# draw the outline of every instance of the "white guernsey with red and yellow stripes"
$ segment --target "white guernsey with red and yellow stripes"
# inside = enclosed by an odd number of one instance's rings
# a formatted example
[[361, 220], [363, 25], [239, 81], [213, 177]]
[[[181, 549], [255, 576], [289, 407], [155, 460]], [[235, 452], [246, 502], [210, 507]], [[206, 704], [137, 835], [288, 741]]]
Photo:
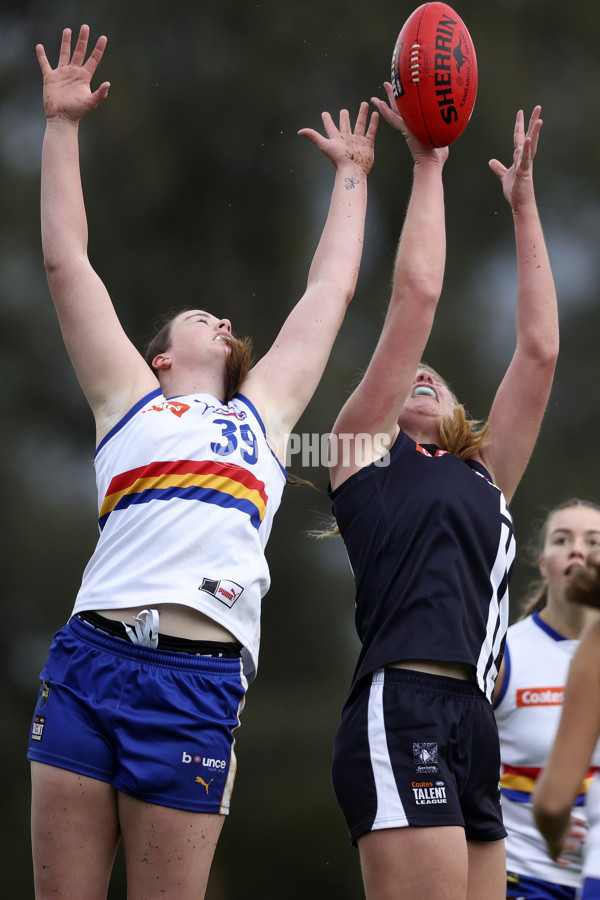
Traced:
[[[501, 786], [503, 817], [508, 836], [506, 840], [507, 869], [520, 875], [556, 884], [576, 887], [581, 881], [582, 854], [580, 846], [563, 855], [569, 860], [569, 865], [559, 865], [549, 857], [545, 842], [537, 828], [533, 817], [532, 800], [537, 778], [547, 761], [559, 723], [569, 666], [578, 641], [566, 639], [549, 626], [537, 612], [508, 628], [505, 652], [505, 672], [501, 689], [495, 705], [501, 752]], [[581, 786], [573, 811], [580, 816], [585, 816], [587, 790], [600, 763], [600, 746], [595, 751], [590, 769]]]
[[286, 472], [271, 451], [259, 415], [249, 400], [239, 394], [227, 405], [204, 393], [166, 400], [158, 390], [140, 401], [103, 440], [96, 451], [95, 462], [99, 502], [99, 541], [83, 577], [73, 612], [175, 603], [193, 607], [223, 625], [243, 644], [244, 673], [250, 681], [256, 673], [260, 636], [260, 605], [271, 581], [264, 551], [286, 479]]

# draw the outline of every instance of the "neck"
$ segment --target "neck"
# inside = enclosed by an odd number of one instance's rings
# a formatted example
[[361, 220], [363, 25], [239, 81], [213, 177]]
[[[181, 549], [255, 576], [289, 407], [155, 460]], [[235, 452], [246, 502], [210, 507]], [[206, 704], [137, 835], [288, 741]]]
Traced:
[[165, 397], [184, 396], [199, 393], [209, 394], [222, 402], [225, 395], [224, 377], [215, 375], [211, 376], [206, 373], [179, 373], [175, 376], [170, 372], [164, 372], [159, 379], [161, 390]]
[[433, 429], [408, 429], [401, 429], [416, 443], [421, 445], [426, 444], [432, 444], [440, 448], [440, 437], [439, 430]]
[[557, 632], [567, 639], [576, 640], [580, 638], [583, 631], [588, 624], [598, 617], [598, 611], [593, 609], [568, 602], [554, 604], [549, 597], [548, 603], [539, 613], [541, 619]]
[[419, 444], [434, 444], [439, 447], [440, 445], [440, 420], [438, 416], [430, 415], [424, 415], [413, 410], [404, 408], [398, 420], [398, 425], [406, 435]]

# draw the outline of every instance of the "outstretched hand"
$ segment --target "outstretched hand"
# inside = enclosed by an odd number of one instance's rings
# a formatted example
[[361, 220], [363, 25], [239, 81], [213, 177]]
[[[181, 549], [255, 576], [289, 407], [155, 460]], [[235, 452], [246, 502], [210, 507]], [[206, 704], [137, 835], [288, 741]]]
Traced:
[[504, 195], [515, 213], [521, 203], [529, 201], [533, 198], [533, 160], [536, 153], [542, 121], [540, 117], [541, 106], [537, 105], [533, 110], [526, 134], [524, 128], [524, 117], [522, 109], [517, 114], [514, 131], [514, 149], [512, 165], [508, 169], [497, 159], [490, 160], [489, 165], [491, 169], [501, 181]]
[[58, 66], [54, 69], [50, 66], [42, 43], [36, 46], [36, 51], [43, 77], [43, 101], [46, 118], [61, 117], [76, 121], [107, 98], [110, 82], [104, 82], [92, 93], [90, 86], [90, 82], [103, 55], [108, 39], [104, 36], [99, 37], [93, 50], [85, 62], [89, 36], [89, 26], [82, 24], [75, 48], [71, 57], [71, 29], [67, 28], [63, 30]]
[[372, 97], [371, 101], [379, 112], [391, 126], [403, 134], [416, 164], [427, 159], [433, 159], [443, 165], [449, 156], [449, 147], [433, 148], [421, 144], [410, 131], [398, 111], [392, 86], [390, 82], [384, 82], [384, 86], [388, 99], [388, 103], [377, 97]]
[[369, 173], [374, 161], [374, 145], [378, 122], [378, 115], [375, 111], [369, 119], [369, 108], [368, 103], [362, 101], [354, 129], [352, 127], [348, 110], [341, 110], [339, 129], [335, 124], [331, 115], [327, 112], [322, 112], [322, 118], [327, 137], [310, 128], [304, 128], [298, 131], [298, 136], [305, 136], [321, 150], [337, 169], [345, 164], [358, 164], [363, 170], [365, 174]]

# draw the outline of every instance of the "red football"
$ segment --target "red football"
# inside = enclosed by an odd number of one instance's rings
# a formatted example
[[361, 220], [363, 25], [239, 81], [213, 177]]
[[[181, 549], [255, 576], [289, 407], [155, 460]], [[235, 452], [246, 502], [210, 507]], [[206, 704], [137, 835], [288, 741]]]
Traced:
[[400, 31], [393, 53], [391, 80], [398, 110], [412, 134], [424, 145], [436, 147], [448, 146], [460, 136], [468, 124], [476, 98], [478, 79], [476, 55], [472, 40], [464, 23], [458, 14], [444, 2], [428, 2], [417, 8], [409, 17]]

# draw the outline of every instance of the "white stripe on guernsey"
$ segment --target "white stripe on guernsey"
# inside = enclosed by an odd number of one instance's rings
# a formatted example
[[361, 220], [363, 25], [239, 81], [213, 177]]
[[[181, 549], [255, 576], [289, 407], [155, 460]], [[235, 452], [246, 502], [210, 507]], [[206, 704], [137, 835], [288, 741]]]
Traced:
[[[232, 743], [230, 757], [228, 772], [221, 800], [220, 809], [220, 813], [226, 815], [229, 813], [230, 803], [237, 771], [237, 760], [235, 752], [235, 738]], [[240, 679], [244, 690], [244, 694], [238, 706], [237, 719], [237, 724], [234, 729], [240, 726], [240, 717], [245, 705], [245, 697], [248, 687], [248, 683], [242, 669], [242, 661], [240, 658]]]
[[[508, 587], [499, 598], [498, 593], [515, 557], [516, 547], [514, 537], [511, 536], [508, 548], [506, 544], [511, 530], [506, 524], [502, 524], [499, 544], [496, 559], [490, 575], [492, 590], [492, 596], [488, 611], [488, 619], [486, 629], [486, 638], [482, 646], [477, 665], [477, 684], [490, 700], [498, 671], [496, 666], [493, 662], [497, 657], [508, 626]], [[500, 514], [510, 520], [510, 515], [503, 495], [500, 491]]]
[[377, 810], [371, 830], [407, 826], [408, 821], [396, 784], [387, 744], [383, 705], [384, 669], [374, 671], [370, 690], [368, 710], [368, 740], [377, 798]]

